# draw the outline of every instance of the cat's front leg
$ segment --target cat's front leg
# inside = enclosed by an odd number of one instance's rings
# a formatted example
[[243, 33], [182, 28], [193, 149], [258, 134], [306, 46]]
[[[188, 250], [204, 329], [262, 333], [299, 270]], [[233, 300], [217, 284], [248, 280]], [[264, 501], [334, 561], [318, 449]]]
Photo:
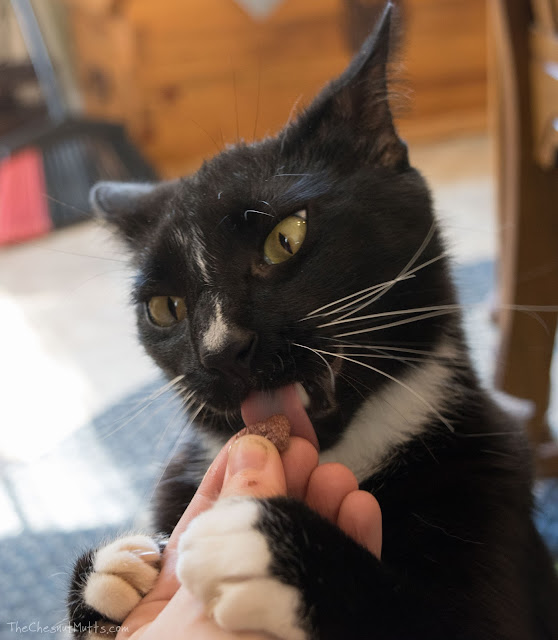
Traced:
[[73, 634], [78, 638], [110, 638], [115, 636], [120, 625], [139, 602], [152, 588], [159, 574], [161, 555], [167, 540], [138, 534], [122, 537], [98, 549], [91, 550], [82, 555], [75, 564], [68, 596], [69, 623]]
[[[207, 611], [222, 629], [233, 631], [261, 631], [285, 640], [307, 640], [311, 638], [398, 638], [397, 633], [384, 635], [377, 625], [376, 617], [384, 617], [385, 612], [375, 613], [374, 609], [383, 607], [381, 593], [389, 599], [395, 592], [393, 581], [385, 572], [379, 560], [333, 525], [300, 502], [287, 498], [258, 499], [248, 498], [233, 498], [218, 501], [214, 507], [194, 520], [180, 539], [177, 572], [180, 581], [205, 603]], [[393, 631], [399, 625], [394, 620]]]

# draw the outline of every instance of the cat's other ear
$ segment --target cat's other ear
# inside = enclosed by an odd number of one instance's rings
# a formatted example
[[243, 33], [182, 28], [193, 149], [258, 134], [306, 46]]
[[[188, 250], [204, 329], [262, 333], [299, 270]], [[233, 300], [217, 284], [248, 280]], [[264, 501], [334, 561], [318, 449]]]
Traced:
[[90, 193], [90, 202], [93, 212], [99, 217], [105, 220], [115, 227], [119, 235], [133, 248], [140, 244], [147, 233], [155, 227], [159, 218], [164, 205], [176, 190], [175, 182], [167, 182], [155, 184], [147, 183], [131, 183], [103, 181], [93, 186]]
[[350, 135], [350, 141], [355, 147], [355, 151], [364, 152], [367, 161], [376, 165], [393, 168], [404, 168], [408, 166], [407, 146], [399, 137], [395, 129], [388, 99], [388, 86], [387, 69], [389, 60], [394, 8], [392, 2], [387, 2], [382, 14], [371, 33], [345, 71], [321, 92], [295, 125], [302, 128], [301, 135], [319, 136], [329, 140]]

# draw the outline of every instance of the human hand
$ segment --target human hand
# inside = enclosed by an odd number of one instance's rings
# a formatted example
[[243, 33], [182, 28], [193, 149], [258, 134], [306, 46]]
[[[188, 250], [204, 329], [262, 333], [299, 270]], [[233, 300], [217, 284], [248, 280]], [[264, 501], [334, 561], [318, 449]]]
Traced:
[[286, 495], [302, 500], [310, 507], [338, 526], [346, 533], [379, 557], [381, 549], [381, 516], [378, 504], [371, 494], [358, 490], [357, 480], [347, 468], [339, 464], [325, 464], [318, 467], [318, 453], [308, 441], [295, 437], [291, 438], [288, 448], [281, 456], [271, 442], [259, 436], [249, 435], [236, 439], [231, 439], [212, 463], [192, 501], [172, 534], [164, 554], [162, 570], [155, 586], [124, 621], [118, 639], [150, 640], [154, 638], [166, 637], [178, 640], [228, 640], [240, 638], [262, 640], [268, 636], [251, 633], [231, 634], [222, 630], [205, 613], [202, 603], [196, 599], [179, 583], [175, 573], [178, 540], [193, 518], [211, 507], [217, 498], [236, 496], [267, 497]]

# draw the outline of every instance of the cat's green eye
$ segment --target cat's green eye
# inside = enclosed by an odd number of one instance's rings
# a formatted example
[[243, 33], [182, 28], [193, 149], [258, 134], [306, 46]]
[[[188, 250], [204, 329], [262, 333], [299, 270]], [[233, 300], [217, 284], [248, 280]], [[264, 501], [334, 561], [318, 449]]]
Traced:
[[172, 296], [155, 296], [150, 299], [147, 304], [148, 315], [151, 321], [156, 325], [162, 327], [168, 327], [181, 321], [186, 317], [186, 306], [183, 298]]
[[264, 255], [265, 261], [269, 264], [277, 264], [286, 261], [298, 252], [306, 236], [306, 222], [307, 214], [305, 210], [301, 210], [295, 214], [284, 219], [276, 226], [268, 236], [264, 245]]

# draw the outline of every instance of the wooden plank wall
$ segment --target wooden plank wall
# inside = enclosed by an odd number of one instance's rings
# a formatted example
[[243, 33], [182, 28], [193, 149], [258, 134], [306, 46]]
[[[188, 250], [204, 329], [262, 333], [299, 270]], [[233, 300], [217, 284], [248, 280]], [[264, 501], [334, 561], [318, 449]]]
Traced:
[[[134, 139], [165, 176], [173, 176], [195, 168], [201, 160], [239, 137], [248, 140], [278, 131], [294, 107], [306, 104], [327, 81], [345, 66], [350, 57], [346, 28], [345, 3], [341, 0], [284, 0], [266, 20], [253, 19], [232, 0], [68, 0], [79, 79], [89, 114], [124, 121]], [[403, 3], [406, 29], [402, 56], [405, 60], [404, 79], [415, 93], [403, 101], [401, 126], [404, 135], [414, 140], [482, 130], [485, 125], [486, 86], [484, 15], [484, 0], [407, 0]]]

